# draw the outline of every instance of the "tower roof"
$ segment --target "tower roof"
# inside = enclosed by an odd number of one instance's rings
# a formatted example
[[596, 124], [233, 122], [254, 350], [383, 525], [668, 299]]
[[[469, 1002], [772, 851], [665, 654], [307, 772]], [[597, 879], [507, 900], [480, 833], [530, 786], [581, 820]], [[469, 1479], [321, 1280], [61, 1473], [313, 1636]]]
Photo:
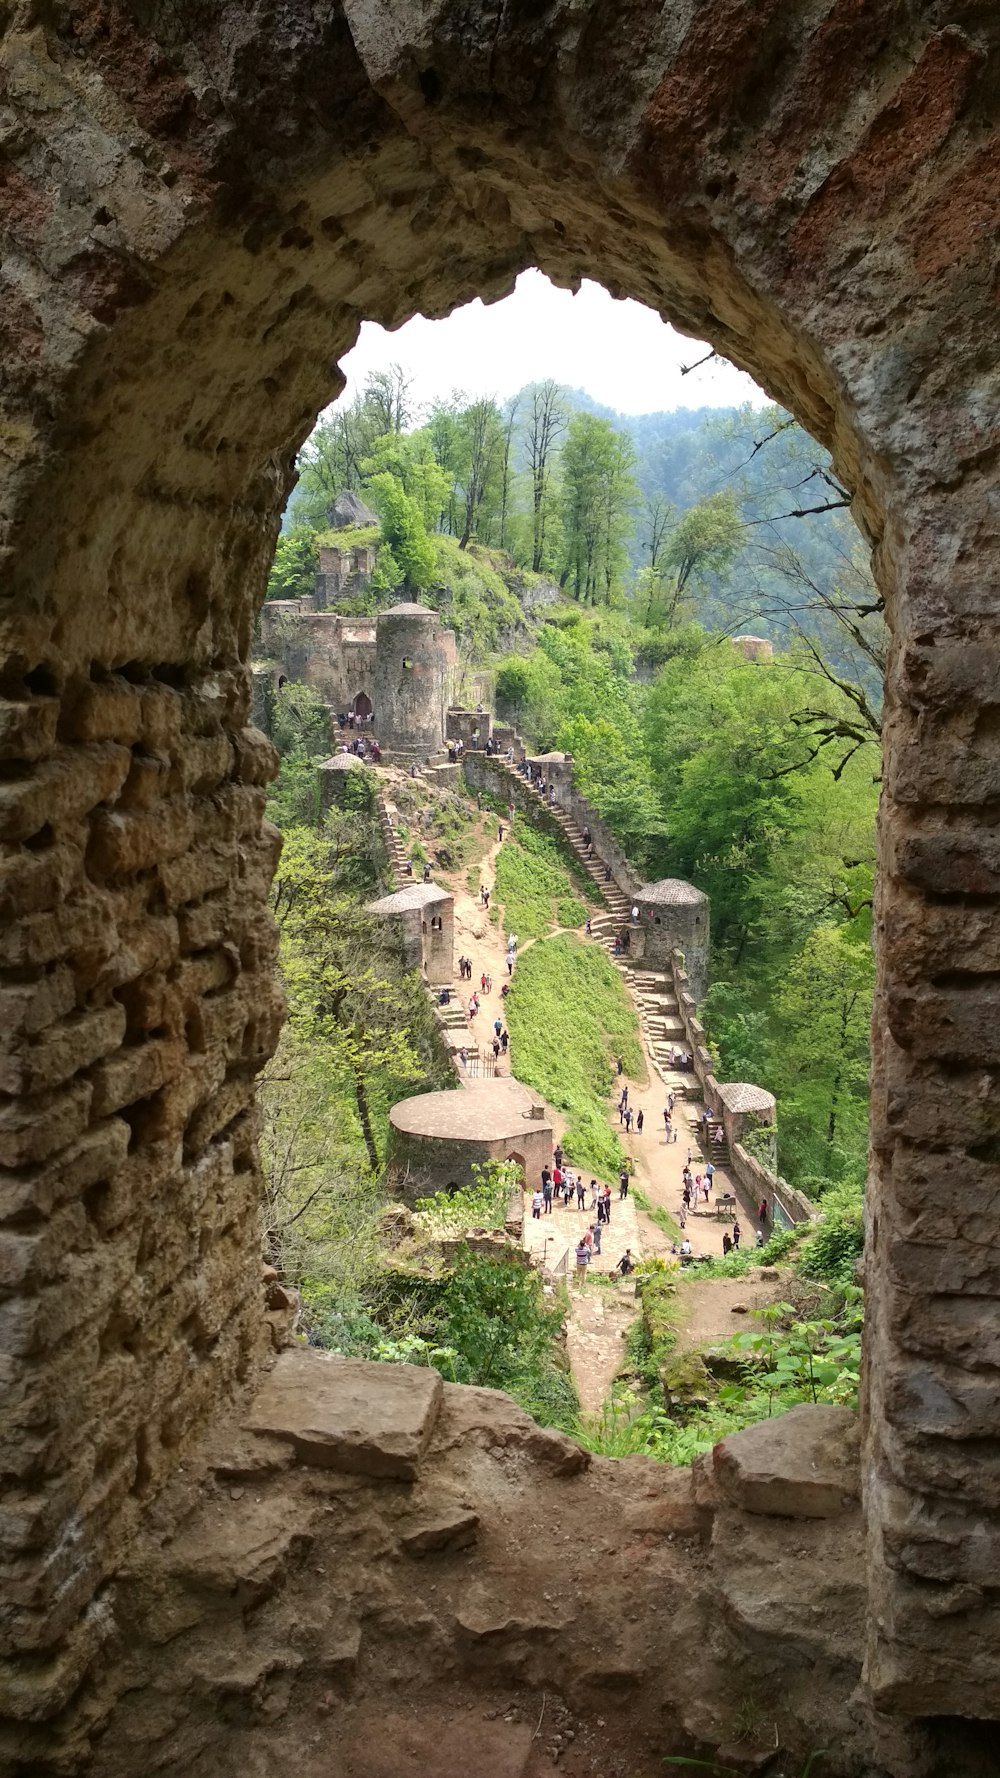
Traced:
[[667, 878], [642, 886], [638, 893], [637, 900], [662, 905], [693, 905], [707, 900], [704, 893], [688, 882], [678, 879]]
[[378, 615], [382, 617], [390, 617], [401, 616], [435, 618], [438, 614], [433, 608], [414, 602], [400, 602], [388, 608]]

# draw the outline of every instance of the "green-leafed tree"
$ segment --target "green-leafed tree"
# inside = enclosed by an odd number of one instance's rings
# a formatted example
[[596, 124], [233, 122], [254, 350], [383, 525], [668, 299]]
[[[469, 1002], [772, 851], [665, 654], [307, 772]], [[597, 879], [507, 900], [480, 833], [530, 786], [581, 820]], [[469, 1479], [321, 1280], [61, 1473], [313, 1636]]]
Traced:
[[587, 413], [576, 413], [570, 421], [560, 460], [561, 478], [562, 555], [561, 576], [578, 600], [586, 604], [611, 603], [621, 587], [627, 564], [626, 542], [630, 526], [630, 513], [637, 491], [632, 472], [635, 456], [630, 436], [616, 432], [609, 422]]
[[312, 593], [318, 568], [318, 558], [314, 532], [302, 525], [297, 525], [279, 537], [268, 581], [266, 594], [267, 600], [300, 598]]

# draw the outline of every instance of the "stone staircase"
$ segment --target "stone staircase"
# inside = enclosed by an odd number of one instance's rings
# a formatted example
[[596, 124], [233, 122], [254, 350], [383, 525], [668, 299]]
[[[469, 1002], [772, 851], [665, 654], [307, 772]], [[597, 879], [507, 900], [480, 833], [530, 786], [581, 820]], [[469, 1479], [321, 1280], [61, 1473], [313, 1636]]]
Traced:
[[398, 814], [398, 810], [388, 802], [383, 788], [379, 785], [377, 793], [377, 803], [379, 820], [387, 855], [390, 872], [397, 888], [407, 887], [414, 879], [405, 873], [406, 858], [403, 846], [397, 834], [394, 819]]
[[550, 819], [560, 830], [583, 871], [599, 891], [605, 905], [604, 910], [591, 915], [591, 930], [627, 976], [630, 972], [628, 954], [614, 958], [614, 937], [630, 925], [631, 903], [609, 870], [592, 849], [589, 857], [581, 828], [558, 804], [549, 804], [546, 797], [505, 759], [497, 758], [496, 762], [509, 777], [517, 783], [546, 810]]

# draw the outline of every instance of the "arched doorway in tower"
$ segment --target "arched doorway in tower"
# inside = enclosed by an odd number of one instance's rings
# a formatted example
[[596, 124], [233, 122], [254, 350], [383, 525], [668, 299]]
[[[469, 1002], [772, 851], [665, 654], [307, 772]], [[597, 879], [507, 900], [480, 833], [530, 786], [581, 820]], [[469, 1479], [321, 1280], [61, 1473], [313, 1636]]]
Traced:
[[361, 721], [367, 721], [371, 719], [373, 714], [373, 705], [371, 699], [361, 690], [356, 694], [352, 706], [356, 720]]

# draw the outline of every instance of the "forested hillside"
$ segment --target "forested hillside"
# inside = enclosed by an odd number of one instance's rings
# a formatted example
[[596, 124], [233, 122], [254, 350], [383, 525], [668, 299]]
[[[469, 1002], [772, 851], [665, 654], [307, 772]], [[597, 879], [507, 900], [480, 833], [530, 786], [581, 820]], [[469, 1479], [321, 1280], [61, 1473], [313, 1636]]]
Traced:
[[[866, 1141], [868, 1026], [872, 986], [870, 930], [883, 642], [881, 611], [844, 495], [822, 450], [778, 408], [680, 411], [626, 419], [550, 382], [528, 386], [506, 404], [456, 395], [416, 424], [401, 370], [373, 375], [363, 395], [333, 407], [308, 442], [269, 589], [272, 597], [308, 589], [337, 492], [355, 488], [379, 515], [378, 556], [369, 605], [408, 593], [438, 606], [458, 636], [463, 659], [495, 671], [497, 706], [535, 746], [573, 752], [579, 786], [611, 825], [641, 873], [689, 877], [711, 896], [715, 952], [706, 1018], [724, 1078], [758, 1080], [779, 1097], [782, 1171], [814, 1194], [861, 1185]], [[774, 659], [751, 660], [728, 639], [747, 631], [774, 641]]]

